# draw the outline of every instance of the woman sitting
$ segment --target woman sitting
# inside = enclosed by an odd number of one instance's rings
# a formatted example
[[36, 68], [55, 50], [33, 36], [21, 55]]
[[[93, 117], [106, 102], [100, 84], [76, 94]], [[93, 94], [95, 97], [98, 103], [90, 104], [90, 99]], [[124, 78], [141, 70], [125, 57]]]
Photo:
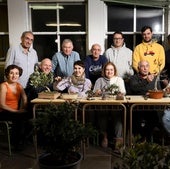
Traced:
[[67, 77], [61, 80], [60, 82], [54, 83], [54, 90], [61, 91], [67, 89], [68, 93], [77, 93], [78, 95], [78, 97], [83, 98], [87, 96], [86, 92], [91, 89], [91, 87], [92, 85], [90, 80], [86, 78], [85, 77], [85, 66], [83, 62], [79, 60], [74, 63], [74, 69], [73, 74], [69, 77]]
[[6, 81], [0, 84], [0, 121], [12, 121], [12, 139], [14, 146], [18, 146], [18, 145], [23, 138], [24, 130], [23, 132], [24, 126], [23, 128], [24, 120], [28, 118], [27, 117], [26, 109], [27, 105], [27, 98], [24, 90], [20, 83], [18, 83], [19, 78], [22, 74], [23, 69], [15, 65], [9, 65], [5, 70]]
[[[111, 62], [107, 62], [104, 66], [102, 72], [102, 76], [104, 77], [99, 78], [95, 83], [93, 91], [94, 92], [96, 96], [101, 96], [106, 94], [107, 93], [107, 89], [112, 85], [114, 85], [118, 87], [117, 92], [122, 95], [125, 95], [126, 93], [124, 82], [122, 78], [117, 76], [117, 70], [115, 65]], [[111, 112], [105, 112], [101, 114], [99, 118], [99, 127], [101, 131], [103, 134], [103, 138], [101, 143], [102, 147], [107, 147], [108, 145], [108, 133], [107, 135], [108, 127], [108, 120], [113, 118], [113, 122], [110, 124], [113, 124], [114, 132], [112, 131], [111, 135], [115, 135], [113, 136], [115, 139], [117, 145], [118, 142], [122, 142], [122, 113], [118, 112], [115, 112], [111, 114]], [[110, 117], [111, 115], [111, 118]], [[110, 129], [109, 130], [110, 132]]]

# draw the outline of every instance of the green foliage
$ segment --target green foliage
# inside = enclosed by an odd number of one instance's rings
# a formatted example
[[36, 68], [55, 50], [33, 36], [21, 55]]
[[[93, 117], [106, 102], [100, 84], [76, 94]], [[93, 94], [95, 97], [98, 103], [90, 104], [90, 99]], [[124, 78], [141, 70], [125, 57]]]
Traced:
[[41, 71], [40, 71], [38, 67], [36, 67], [35, 71], [30, 77], [30, 85], [35, 87], [35, 88], [39, 87], [43, 87], [48, 85], [52, 83], [53, 83], [53, 77], [54, 79], [53, 74], [51, 71], [48, 75]]
[[116, 169], [170, 169], [170, 149], [167, 147], [165, 147], [155, 143], [144, 142], [142, 143], [135, 143], [133, 146], [133, 147], [122, 149], [122, 153], [121, 156], [122, 160], [122, 164], [120, 165], [117, 164], [117, 166], [113, 168]]
[[116, 84], [112, 84], [106, 88], [105, 87], [105, 91], [110, 93], [112, 95], [118, 95], [116, 94], [120, 93], [119, 88]]
[[44, 148], [46, 152], [53, 154], [60, 157], [61, 161], [66, 158], [70, 151], [76, 151], [80, 146], [81, 141], [88, 137], [90, 137], [97, 133], [96, 132], [96, 131], [90, 124], [84, 125], [81, 122], [74, 120], [74, 115], [77, 104], [72, 103], [68, 102], [66, 102], [59, 105], [50, 104], [49, 106], [45, 107], [45, 109], [41, 111], [39, 111], [37, 117], [34, 122], [34, 126], [36, 127], [38, 131], [40, 131], [43, 137], [43, 148]]

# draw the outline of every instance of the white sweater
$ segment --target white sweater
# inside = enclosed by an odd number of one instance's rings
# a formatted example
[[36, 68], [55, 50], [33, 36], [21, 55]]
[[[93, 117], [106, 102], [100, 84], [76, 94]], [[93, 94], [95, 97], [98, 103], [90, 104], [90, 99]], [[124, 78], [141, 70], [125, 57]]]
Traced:
[[107, 49], [105, 53], [105, 55], [108, 60], [109, 61], [115, 64], [116, 68], [117, 68], [118, 76], [123, 77], [121, 78], [125, 78], [126, 76], [126, 74], [133, 75], [134, 73], [133, 69], [132, 68], [132, 51], [124, 45], [120, 48], [116, 48], [113, 46], [110, 47], [112, 48]]
[[94, 92], [98, 91], [96, 90], [101, 90], [108, 87], [109, 86], [113, 84], [117, 85], [119, 87], [119, 91], [124, 94], [126, 94], [126, 90], [125, 88], [124, 81], [121, 77], [116, 76], [112, 77], [111, 79], [109, 79], [102, 77], [98, 79], [97, 80], [95, 83], [93, 91]]

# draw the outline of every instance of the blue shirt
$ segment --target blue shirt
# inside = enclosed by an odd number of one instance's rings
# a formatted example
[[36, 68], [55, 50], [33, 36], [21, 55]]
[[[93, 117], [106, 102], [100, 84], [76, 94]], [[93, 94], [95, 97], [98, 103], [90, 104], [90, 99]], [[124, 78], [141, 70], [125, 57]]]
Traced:
[[74, 69], [73, 66], [75, 61], [80, 60], [80, 57], [78, 53], [74, 51], [73, 50], [69, 56], [64, 55], [64, 53], [63, 52], [59, 52], [55, 53], [53, 57], [52, 58], [52, 70], [54, 73], [56, 78], [57, 75], [58, 76], [63, 77], [67, 77], [72, 75]]
[[5, 69], [8, 66], [12, 64], [14, 64], [22, 68], [23, 69], [23, 73], [19, 80], [20, 83], [23, 87], [24, 88], [26, 87], [29, 77], [34, 71], [34, 67], [37, 62], [38, 64], [38, 59], [37, 52], [32, 48], [31, 47], [28, 51], [28, 53], [25, 53], [23, 48], [21, 44], [18, 46], [9, 48], [9, 51], [8, 49], [5, 65]]
[[94, 60], [92, 55], [90, 55], [86, 57], [85, 62], [85, 70], [86, 78], [90, 79], [93, 85], [94, 85], [96, 80], [101, 77], [101, 75], [102, 69], [104, 65], [107, 61], [107, 58], [105, 56], [101, 55], [100, 55], [98, 60]]

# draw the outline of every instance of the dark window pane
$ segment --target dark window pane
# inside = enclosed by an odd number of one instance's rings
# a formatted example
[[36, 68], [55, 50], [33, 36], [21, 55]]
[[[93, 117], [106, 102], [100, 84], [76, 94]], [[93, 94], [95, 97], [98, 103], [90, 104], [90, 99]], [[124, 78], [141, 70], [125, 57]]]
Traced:
[[[133, 35], [124, 35], [124, 40], [126, 47], [131, 48], [129, 49], [133, 50]], [[113, 35], [109, 35], [108, 37], [108, 41], [107, 42], [108, 48], [110, 48], [113, 42]]]
[[113, 31], [117, 30], [122, 31], [132, 31], [133, 29], [133, 6], [127, 5], [120, 5], [119, 3], [119, 5], [111, 3], [107, 3], [108, 7], [108, 31]]
[[57, 50], [57, 43], [55, 43], [56, 37], [56, 35], [34, 35], [34, 43], [33, 45], [37, 52], [39, 60], [40, 61], [44, 58], [49, 58], [51, 59], [54, 54]]
[[[86, 21], [85, 14], [85, 5], [80, 4], [68, 5], [60, 4], [58, 5], [53, 3], [53, 4], [46, 3], [48, 4], [42, 3], [44, 4], [32, 4], [30, 5], [32, 17], [32, 30], [35, 32], [53, 32], [57, 31], [57, 24], [58, 22], [60, 27], [58, 31], [70, 31], [68, 32], [75, 31], [85, 31], [85, 19]], [[59, 9], [59, 19], [57, 23], [57, 9], [53, 9], [58, 7]], [[37, 8], [40, 7], [41, 7], [41, 9]], [[49, 7], [49, 9], [46, 8]]]
[[[32, 30], [35, 32], [43, 32], [47, 31], [48, 32], [52, 32], [57, 31], [57, 27], [55, 26], [49, 26], [46, 24], [55, 23], [57, 22], [57, 16], [56, 16], [57, 14], [56, 9], [52, 9], [54, 7], [56, 7], [56, 4], [49, 4], [51, 5], [43, 4], [33, 4], [30, 6], [34, 6], [31, 8], [32, 24]], [[44, 9], [37, 9], [38, 7], [36, 6], [41, 6], [43, 8], [44, 6]], [[50, 9], [46, 9], [45, 11], [45, 7], [46, 7], [49, 6], [49, 8], [52, 8]]]
[[0, 61], [4, 61], [6, 56], [7, 51], [9, 47], [9, 36], [7, 35], [0, 35]]
[[[160, 34], [154, 34], [153, 36], [153, 40], [154, 39], [160, 44], [162, 44], [162, 35]], [[142, 42], [142, 38], [141, 34], [137, 34], [136, 37], [136, 45], [140, 44]]]
[[162, 23], [163, 9], [147, 7], [137, 7], [137, 31], [141, 31], [141, 28], [146, 25], [151, 26], [154, 32], [161, 32], [162, 30]]
[[3, 3], [0, 3], [0, 32], [8, 32], [8, 16], [7, 7], [7, 3], [3, 2], [5, 3], [1, 2]]
[[60, 22], [61, 26], [60, 27], [60, 31], [85, 31], [85, 18], [86, 20], [85, 13], [85, 5], [63, 5], [64, 9], [60, 10]]
[[[58, 50], [58, 46], [56, 42], [55, 44], [56, 37], [57, 39], [56, 35], [35, 35], [34, 42], [34, 48], [36, 49], [40, 62], [43, 58], [47, 58], [45, 57], [52, 59], [52, 57]], [[61, 40], [61, 44], [65, 38], [68, 38], [72, 40], [74, 45], [74, 49], [73, 50], [77, 51], [80, 55], [81, 59], [83, 60], [86, 55], [86, 51], [85, 53], [86, 47], [86, 39], [85, 35], [62, 35], [60, 36]]]

